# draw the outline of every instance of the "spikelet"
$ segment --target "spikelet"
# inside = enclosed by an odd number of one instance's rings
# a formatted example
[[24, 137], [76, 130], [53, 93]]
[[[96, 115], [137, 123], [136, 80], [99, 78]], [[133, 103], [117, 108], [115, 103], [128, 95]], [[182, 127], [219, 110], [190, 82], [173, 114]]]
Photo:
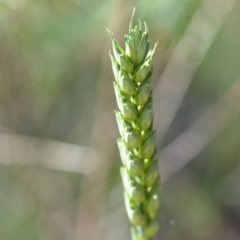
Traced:
[[150, 42], [148, 39], [148, 28], [145, 22], [142, 27], [141, 22], [133, 28], [132, 25], [135, 9], [134, 9], [130, 23], [129, 30], [129, 34], [125, 35], [125, 52], [117, 42], [112, 33], [108, 30], [113, 46], [113, 57], [110, 52], [110, 57], [115, 78], [114, 87], [119, 111], [115, 111], [118, 126], [121, 137], [118, 141], [118, 145], [123, 165], [120, 170], [125, 191], [124, 197], [127, 214], [132, 224], [132, 240], [149, 240], [157, 233], [159, 226], [158, 217], [160, 201], [159, 196], [159, 179], [158, 166], [156, 156], [156, 149], [155, 130], [153, 130], [153, 118], [151, 81], [151, 77], [153, 73], [152, 63], [157, 44], [149, 51]]

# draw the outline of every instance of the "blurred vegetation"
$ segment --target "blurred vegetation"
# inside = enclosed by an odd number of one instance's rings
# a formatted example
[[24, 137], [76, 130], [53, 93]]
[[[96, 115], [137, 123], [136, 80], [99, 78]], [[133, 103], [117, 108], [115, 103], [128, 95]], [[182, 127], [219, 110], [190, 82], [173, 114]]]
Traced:
[[[167, 67], [178, 43], [185, 37], [185, 32], [197, 12], [204, 6], [208, 9], [217, 8], [221, 11], [230, 6], [226, 18], [220, 13], [212, 18], [220, 24], [215, 37], [195, 74], [173, 121], [161, 143], [159, 140], [159, 152], [171, 144], [179, 135], [183, 133], [209, 109], [223, 98], [223, 108], [218, 110], [216, 116], [229, 116], [229, 120], [216, 135], [209, 130], [209, 135], [212, 140], [194, 157], [187, 159], [183, 167], [173, 174], [164, 182], [162, 191], [161, 230], [155, 239], [168, 240], [190, 239], [195, 240], [240, 240], [240, 150], [240, 120], [237, 94], [233, 95], [225, 106], [224, 97], [233, 85], [232, 91], [239, 91], [240, 64], [240, 2], [236, 0], [227, 1], [207, 0], [155, 0], [151, 1], [75, 0], [0, 0], [0, 214], [0, 240], [61, 240], [130, 239], [127, 219], [123, 204], [121, 183], [119, 173], [120, 160], [115, 140], [118, 136], [113, 110], [116, 106], [112, 85], [113, 77], [107, 51], [112, 47], [104, 27], [112, 30], [119, 42], [123, 43], [123, 35], [128, 29], [128, 24], [133, 6], [137, 8], [137, 16], [148, 23], [151, 38], [159, 42], [155, 63], [154, 88], [161, 82], [161, 75]], [[218, 129], [221, 120], [213, 114], [214, 128]], [[59, 161], [52, 162], [54, 152], [59, 157]], [[72, 170], [63, 167], [74, 162]], [[82, 149], [92, 152], [90, 154], [81, 154]], [[206, 141], [195, 136], [194, 140]], [[163, 116], [154, 116], [161, 121]], [[187, 153], [188, 145], [182, 151]], [[157, 99], [158, 94], [157, 89], [154, 95]], [[156, 108], [160, 102], [155, 102]], [[203, 31], [202, 35], [209, 33]]]

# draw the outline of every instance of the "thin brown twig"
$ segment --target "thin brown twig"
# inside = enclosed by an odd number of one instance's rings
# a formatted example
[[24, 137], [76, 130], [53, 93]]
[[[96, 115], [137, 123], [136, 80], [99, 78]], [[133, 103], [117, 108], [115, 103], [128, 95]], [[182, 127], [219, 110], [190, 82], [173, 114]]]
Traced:
[[161, 151], [159, 155], [160, 163], [159, 167], [162, 174], [162, 180], [165, 181], [171, 177], [175, 173], [181, 169], [193, 159], [226, 128], [235, 118], [239, 116], [240, 110], [240, 79], [238, 79], [216, 103], [212, 106], [197, 120], [187, 129], [181, 134], [171, 143]]
[[[88, 147], [71, 144], [47, 139], [34, 137], [23, 135], [9, 134], [5, 133], [1, 133], [0, 136], [0, 165], [8, 165], [10, 166], [15, 165], [33, 167], [40, 167], [47, 168], [58, 171], [62, 171], [80, 174], [90, 174], [97, 167], [98, 163], [97, 156], [93, 149]], [[87, 158], [91, 160], [87, 162], [85, 160]]]
[[[101, 72], [98, 81], [98, 90], [95, 111], [95, 116], [92, 129], [90, 146], [98, 152], [99, 164], [95, 171], [82, 179], [80, 189], [80, 195], [77, 213], [75, 240], [93, 240], [104, 239], [104, 222], [102, 218], [100, 219], [101, 214], [104, 209], [104, 205], [106, 198], [109, 172], [112, 167], [116, 151], [116, 146], [115, 139], [117, 135], [117, 128], [114, 132], [115, 126], [111, 127], [115, 124], [114, 116], [112, 112], [116, 105], [113, 88], [112, 86], [113, 76], [110, 70], [110, 61], [108, 57], [108, 51], [110, 48], [110, 41], [107, 40], [103, 48]], [[114, 26], [119, 25], [118, 18], [121, 22], [121, 24], [125, 24], [121, 19], [126, 19], [126, 23], [128, 20], [126, 16], [127, 11], [123, 10], [125, 6], [127, 10], [129, 2], [125, 1], [118, 1], [113, 3], [112, 9], [107, 27], [114, 30]], [[122, 30], [118, 26], [117, 31]], [[121, 11], [118, 10], [121, 6]], [[122, 16], [116, 16], [120, 14]], [[109, 114], [111, 111], [112, 115]]]
[[164, 137], [173, 121], [185, 94], [197, 70], [213, 42], [225, 18], [230, 12], [232, 10], [236, 0], [205, 0], [202, 4], [196, 11], [191, 20], [182, 38], [177, 45], [160, 79], [155, 91], [155, 124], [158, 129], [158, 141], [160, 145]]

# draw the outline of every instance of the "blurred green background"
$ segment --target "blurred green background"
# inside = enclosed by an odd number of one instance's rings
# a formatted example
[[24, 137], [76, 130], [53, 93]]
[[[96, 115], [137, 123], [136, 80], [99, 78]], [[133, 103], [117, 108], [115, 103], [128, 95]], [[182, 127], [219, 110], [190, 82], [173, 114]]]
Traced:
[[161, 229], [155, 239], [168, 240], [240, 240], [240, 51], [240, 1], [236, 0], [130, 0], [0, 0], [0, 240], [7, 240], [114, 240], [130, 240], [129, 225], [124, 208], [119, 170], [120, 161], [115, 139], [119, 136], [113, 112], [116, 106], [112, 85], [113, 77], [108, 52], [111, 47], [110, 39], [104, 27], [111, 29], [121, 45], [134, 5], [137, 9], [136, 16], [148, 23], [152, 42], [159, 41], [154, 64], [155, 70], [153, 82], [154, 91], [155, 125], [158, 133], [159, 167], [162, 177], [162, 204], [160, 216]]

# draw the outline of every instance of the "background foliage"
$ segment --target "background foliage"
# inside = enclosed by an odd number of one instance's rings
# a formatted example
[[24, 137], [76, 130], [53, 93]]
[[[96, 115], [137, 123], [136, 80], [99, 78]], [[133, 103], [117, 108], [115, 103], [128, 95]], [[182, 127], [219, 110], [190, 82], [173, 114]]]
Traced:
[[[121, 183], [119, 172], [120, 161], [115, 139], [119, 136], [113, 111], [116, 107], [112, 84], [113, 77], [107, 51], [112, 47], [105, 27], [111, 29], [120, 43], [123, 43], [123, 35], [128, 29], [128, 22], [134, 5], [137, 10], [137, 16], [148, 23], [151, 39], [159, 41], [155, 62], [154, 87], [156, 127], [159, 133], [158, 139], [160, 168], [163, 178], [161, 221], [161, 230], [155, 239], [230, 240], [238, 240], [240, 236], [240, 190], [239, 186], [240, 174], [240, 115], [240, 67], [240, 31], [239, 27], [240, 15], [240, 2], [236, 0], [227, 1], [207, 0], [155, 0], [151, 1], [101, 0], [51, 0], [0, 0], [0, 231], [1, 239], [8, 240], [61, 240], [130, 239], [128, 222], [123, 204]], [[189, 26], [193, 26], [195, 33], [189, 30]], [[172, 107], [178, 110], [171, 112]]]

